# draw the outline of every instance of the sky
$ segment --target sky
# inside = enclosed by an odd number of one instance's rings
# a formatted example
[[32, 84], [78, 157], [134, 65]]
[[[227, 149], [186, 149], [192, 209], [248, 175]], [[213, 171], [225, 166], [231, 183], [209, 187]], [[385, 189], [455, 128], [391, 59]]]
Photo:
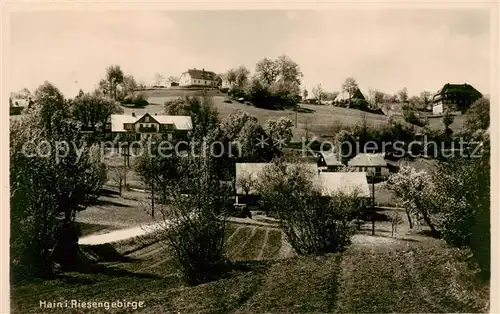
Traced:
[[446, 83], [470, 83], [484, 94], [489, 94], [490, 42], [490, 19], [488, 10], [472, 9], [433, 9], [355, 10], [338, 9], [317, 11], [271, 11], [55, 11], [13, 12], [10, 17], [10, 87], [13, 92], [27, 86], [31, 91], [47, 80], [53, 83], [68, 97], [74, 97], [80, 88], [90, 92], [105, 74], [106, 66], [118, 63], [126, 74], [131, 74], [140, 82], [151, 84], [156, 73], [178, 76], [189, 68], [202, 68], [220, 73], [243, 64], [253, 73], [257, 62], [265, 57], [272, 58], [285, 54], [298, 63], [303, 74], [302, 87], [310, 90], [320, 82], [325, 91], [340, 91], [342, 83], [347, 77], [355, 78], [364, 94], [373, 88], [392, 94], [406, 87], [411, 97], [425, 90], [435, 92]]

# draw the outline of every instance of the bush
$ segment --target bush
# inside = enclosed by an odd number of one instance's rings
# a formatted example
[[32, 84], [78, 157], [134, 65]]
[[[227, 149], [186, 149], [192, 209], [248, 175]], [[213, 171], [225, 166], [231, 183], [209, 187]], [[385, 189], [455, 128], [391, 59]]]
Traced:
[[341, 251], [347, 248], [354, 231], [351, 221], [358, 213], [362, 206], [361, 200], [356, 194], [348, 195], [338, 193], [323, 197], [321, 189], [314, 184], [314, 174], [310, 172], [300, 164], [285, 164], [280, 161], [270, 166], [263, 173], [258, 184], [258, 189], [262, 195], [262, 199], [266, 207], [271, 211], [272, 215], [278, 218], [285, 234], [292, 247], [300, 254], [321, 254]]
[[422, 127], [426, 126], [427, 124], [427, 122], [417, 117], [417, 116], [413, 110], [411, 110], [407, 109], [409, 110], [404, 110], [403, 115], [404, 118], [406, 122]]
[[485, 276], [489, 278], [490, 264], [490, 173], [489, 155], [482, 158], [465, 159], [457, 158], [441, 163], [438, 170], [433, 175], [435, 190], [433, 201], [436, 207], [436, 212], [442, 237], [449, 243], [456, 246], [466, 246], [470, 247]]
[[141, 107], [146, 106], [149, 104], [144, 94], [140, 92], [135, 92], [133, 93], [128, 95], [124, 97], [122, 103], [127, 104], [133, 104], [138, 107]]
[[213, 160], [206, 158], [184, 159], [179, 166], [182, 177], [177, 180], [177, 184], [172, 185], [159, 201], [167, 205], [159, 207], [162, 212], [160, 216], [166, 218], [162, 235], [167, 239], [170, 249], [173, 249], [174, 258], [187, 283], [193, 285], [217, 279], [224, 273], [224, 239], [229, 196], [228, 189], [220, 184], [216, 172], [216, 165]]

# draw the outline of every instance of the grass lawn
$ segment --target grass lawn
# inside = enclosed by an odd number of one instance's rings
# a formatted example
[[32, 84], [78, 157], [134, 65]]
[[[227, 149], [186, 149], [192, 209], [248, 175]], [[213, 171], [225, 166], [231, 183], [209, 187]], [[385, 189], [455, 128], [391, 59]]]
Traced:
[[[84, 251], [101, 256], [100, 261], [90, 273], [67, 273], [49, 281], [34, 280], [17, 283], [12, 287], [11, 296], [12, 313], [221, 313], [302, 312], [306, 313], [387, 312], [482, 312], [487, 311], [489, 292], [488, 284], [480, 281], [476, 270], [469, 262], [468, 251], [449, 247], [439, 240], [426, 237], [415, 230], [411, 231], [404, 225], [393, 238], [390, 233], [390, 224], [377, 222], [376, 237], [363, 230], [353, 238], [353, 243], [346, 252], [314, 257], [298, 257], [277, 259], [281, 245], [281, 233], [278, 229], [235, 224], [229, 226], [227, 232], [227, 253], [235, 259], [233, 271], [226, 278], [192, 287], [186, 286], [182, 281], [166, 246], [146, 237], [99, 247], [83, 247]], [[39, 309], [39, 300], [59, 300], [78, 299], [84, 301], [112, 301], [116, 300], [145, 301], [145, 308], [136, 309], [95, 309], [91, 310], [63, 309]]]
[[149, 223], [153, 222], [151, 216], [145, 211], [149, 209], [149, 194], [140, 192], [130, 191], [123, 191], [121, 196], [114, 194], [109, 194], [101, 195], [95, 204], [82, 211], [77, 213], [76, 217], [76, 221], [80, 223], [114, 226], [123, 228], [129, 226], [135, 226], [144, 223]]

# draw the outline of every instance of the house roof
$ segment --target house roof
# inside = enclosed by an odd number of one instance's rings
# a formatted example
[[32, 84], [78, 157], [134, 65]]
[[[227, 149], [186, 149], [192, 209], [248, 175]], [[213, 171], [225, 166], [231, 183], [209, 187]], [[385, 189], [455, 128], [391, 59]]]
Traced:
[[183, 73], [187, 73], [192, 77], [190, 78], [197, 79], [210, 80], [214, 80], [216, 79], [216, 75], [215, 73], [211, 71], [207, 71], [203, 69], [202, 70], [196, 69], [190, 69], [186, 72]]
[[356, 156], [350, 160], [348, 161], [348, 165], [351, 166], [366, 166], [379, 167], [383, 167], [387, 166], [387, 163], [385, 159], [383, 154], [363, 153], [361, 153]]
[[[336, 97], [334, 100], [335, 101], [349, 100], [349, 93], [345, 92], [340, 92]], [[365, 98], [359, 88], [355, 91], [355, 92], [352, 97], [352, 99], [358, 99], [365, 100]]]
[[[150, 116], [161, 124], [173, 124], [177, 130], [192, 130], [192, 121], [190, 116], [183, 116], [161, 115]], [[111, 115], [111, 132], [125, 132], [124, 125], [126, 123], [135, 123], [144, 117], [147, 113], [141, 116], [135, 116], [123, 114], [115, 114]]]
[[[26, 107], [28, 106], [28, 101], [27, 99], [19, 98], [13, 98], [12, 101], [13, 106]], [[17, 102], [17, 106], [16, 104]]]
[[[249, 175], [252, 180], [257, 180], [266, 166], [271, 166], [273, 163], [236, 163], [236, 188], [237, 194], [245, 194], [239, 182], [239, 179], [244, 176]], [[316, 163], [304, 163], [304, 165], [308, 171], [317, 172], [317, 167]], [[255, 190], [251, 190], [249, 194], [255, 193]], [[288, 166], [292, 163], [287, 163]]]
[[342, 192], [346, 194], [351, 194], [356, 192], [358, 196], [365, 197], [370, 197], [370, 191], [367, 179], [367, 176], [365, 172], [321, 172], [315, 176], [316, 183], [322, 188], [323, 195], [330, 195], [334, 193]]
[[476, 94], [482, 96], [482, 94], [476, 89], [471, 85], [466, 83], [462, 84], [453, 84], [447, 83], [433, 96], [435, 96], [439, 95], [443, 93], [454, 93], [452, 92], [461, 93], [467, 93]]
[[323, 153], [322, 155], [326, 166], [343, 166], [342, 162], [339, 161], [334, 153]]
[[[330, 195], [335, 192], [341, 191], [348, 194], [357, 191], [361, 197], [370, 197], [370, 192], [365, 172], [318, 172], [316, 164], [310, 163], [304, 163], [305, 168], [313, 173], [314, 173], [314, 183], [318, 185], [321, 188], [323, 195]], [[245, 194], [238, 179], [245, 175], [250, 175], [251, 180], [257, 180], [265, 167], [271, 165], [270, 163], [236, 163], [236, 188], [237, 194]], [[255, 189], [251, 189], [248, 194], [255, 194]]]

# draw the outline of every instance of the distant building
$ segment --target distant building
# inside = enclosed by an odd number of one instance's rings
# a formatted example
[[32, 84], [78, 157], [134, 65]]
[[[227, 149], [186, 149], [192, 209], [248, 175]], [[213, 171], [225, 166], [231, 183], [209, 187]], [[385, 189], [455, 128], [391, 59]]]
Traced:
[[166, 134], [168, 139], [172, 139], [174, 134], [182, 136], [188, 133], [192, 128], [191, 116], [154, 115], [153, 116], [147, 113], [139, 117], [133, 113], [131, 114], [115, 114], [111, 115], [111, 132], [116, 133], [130, 133], [135, 134], [136, 140], [142, 140], [152, 136]]
[[317, 165], [318, 163], [318, 168], [320, 171], [329, 172], [335, 172], [337, 171], [344, 166], [337, 158], [337, 157], [334, 152], [330, 152], [328, 153], [318, 153], [317, 158], [318, 158]]
[[179, 86], [179, 83], [175, 82], [170, 82], [170, 86], [172, 87]]
[[448, 83], [433, 96], [432, 103], [432, 110], [434, 115], [443, 114], [446, 110], [453, 111], [459, 111], [464, 112], [478, 99], [482, 97], [482, 94], [472, 86], [468, 84], [452, 84]]
[[359, 88], [354, 92], [354, 93], [350, 99], [349, 97], [349, 93], [345, 92], [346, 91], [339, 92], [337, 96], [335, 97], [334, 102], [347, 102], [350, 100], [365, 100], [365, 98], [363, 94], [361, 92]]
[[[304, 163], [303, 167], [313, 175], [312, 179], [314, 184], [321, 189], [323, 196], [328, 196], [336, 192], [342, 192], [348, 194], [355, 192], [361, 197], [370, 197], [370, 192], [367, 179], [367, 174], [360, 172], [320, 172], [316, 164], [312, 163]], [[261, 198], [256, 189], [254, 184], [261, 176], [266, 167], [273, 165], [270, 163], [236, 163], [236, 191], [238, 204], [256, 204]]]
[[200, 70], [196, 69], [190, 69], [180, 75], [179, 82], [179, 86], [195, 86], [214, 87], [212, 88], [218, 87], [217, 76], [214, 72], [208, 71], [204, 69]]
[[364, 172], [370, 177], [374, 176], [377, 178], [383, 178], [389, 176], [389, 169], [388, 164], [384, 157], [384, 154], [370, 153], [360, 153], [350, 160], [348, 162], [348, 166], [358, 170], [358, 172]]

